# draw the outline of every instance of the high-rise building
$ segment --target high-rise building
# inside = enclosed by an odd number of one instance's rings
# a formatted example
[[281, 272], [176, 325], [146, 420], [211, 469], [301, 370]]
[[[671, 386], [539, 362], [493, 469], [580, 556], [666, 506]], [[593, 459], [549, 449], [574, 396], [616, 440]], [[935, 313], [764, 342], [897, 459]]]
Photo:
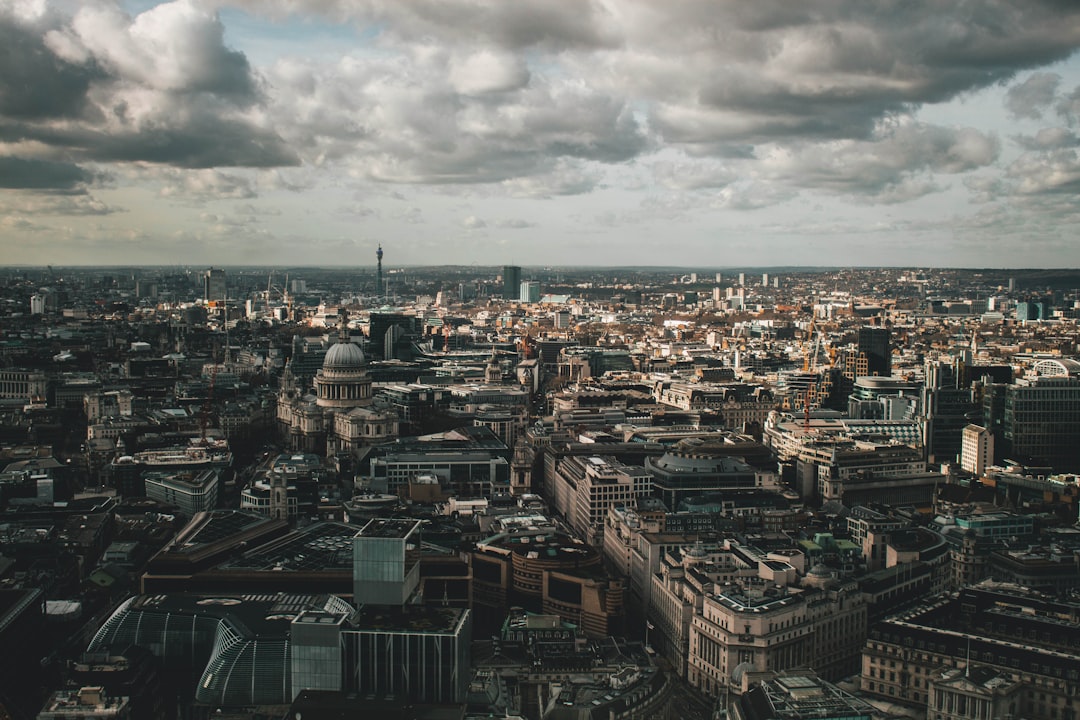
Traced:
[[1004, 399], [1001, 425], [1004, 457], [1031, 464], [1046, 464], [1058, 472], [1080, 472], [1080, 445], [1075, 441], [1080, 435], [1080, 362], [1069, 359], [1044, 359], [1035, 364], [1033, 377], [1020, 379], [1010, 385], [1004, 386]]
[[763, 273], [762, 275], [762, 279], [761, 283], [762, 287], [768, 287], [769, 285], [769, 274], [767, 273]]
[[887, 376], [891, 375], [891, 354], [890, 329], [881, 327], [865, 326], [859, 329], [857, 347], [860, 355], [865, 355], [867, 362], [867, 374], [872, 375]]
[[504, 300], [515, 300], [520, 298], [521, 274], [521, 268], [518, 266], [503, 266], [503, 296]]
[[541, 296], [540, 287], [540, 283], [536, 281], [523, 281], [520, 285], [519, 295], [518, 299], [524, 302], [533, 303], [539, 302]]
[[738, 276], [738, 282], [739, 286], [744, 286], [745, 284], [745, 273], [739, 273]]
[[224, 269], [211, 268], [205, 271], [204, 278], [204, 300], [208, 302], [215, 301], [225, 300], [227, 296], [226, 275]]
[[353, 539], [353, 559], [354, 605], [363, 606], [370, 604], [394, 606], [404, 605], [419, 586], [420, 521], [385, 519], [373, 519], [362, 528]]
[[985, 428], [974, 424], [970, 424], [962, 429], [962, 447], [960, 459], [961, 468], [977, 476], [982, 476], [993, 461], [994, 452], [993, 437], [992, 433]]

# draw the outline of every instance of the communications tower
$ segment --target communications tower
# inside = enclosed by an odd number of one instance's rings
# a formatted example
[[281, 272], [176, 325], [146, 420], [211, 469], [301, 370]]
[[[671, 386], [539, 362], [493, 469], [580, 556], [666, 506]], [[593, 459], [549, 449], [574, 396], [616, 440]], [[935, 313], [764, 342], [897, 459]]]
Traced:
[[381, 299], [383, 295], [383, 283], [382, 266], [383, 250], [380, 243], [376, 251], [377, 265], [377, 284], [376, 293], [377, 297]]

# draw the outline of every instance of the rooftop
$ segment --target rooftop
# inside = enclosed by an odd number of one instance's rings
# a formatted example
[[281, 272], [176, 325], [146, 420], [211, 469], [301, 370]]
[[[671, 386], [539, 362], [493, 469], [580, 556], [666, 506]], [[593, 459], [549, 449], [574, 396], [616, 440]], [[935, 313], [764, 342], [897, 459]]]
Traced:
[[420, 524], [418, 520], [392, 519], [372, 519], [354, 536], [372, 538], [391, 538], [404, 539], [417, 530]]

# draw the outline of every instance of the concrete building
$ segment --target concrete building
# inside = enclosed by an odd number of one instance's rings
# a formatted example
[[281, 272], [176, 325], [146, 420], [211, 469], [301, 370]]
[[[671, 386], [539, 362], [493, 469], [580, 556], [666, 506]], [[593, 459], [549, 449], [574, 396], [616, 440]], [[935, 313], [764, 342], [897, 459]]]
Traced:
[[588, 544], [550, 528], [528, 528], [491, 537], [479, 542], [470, 557], [475, 605], [492, 610], [500, 618], [513, 607], [521, 607], [531, 612], [555, 615], [579, 627], [591, 638], [622, 634], [624, 615], [624, 582], [603, 571], [601, 554]]
[[132, 717], [129, 697], [109, 697], [101, 686], [89, 686], [73, 690], [62, 690], [52, 694], [42, 710], [37, 714], [37, 720], [94, 720], [98, 719], [127, 720]]
[[143, 479], [146, 497], [176, 508], [189, 519], [199, 512], [214, 510], [217, 506], [219, 479], [219, 472], [215, 469], [205, 469], [200, 471], [158, 472], [148, 472], [143, 474]]
[[982, 477], [993, 464], [994, 454], [994, 440], [993, 435], [987, 428], [972, 424], [968, 424], [963, 428], [961, 445], [960, 464], [962, 469], [978, 477]]
[[[1019, 717], [1068, 719], [1076, 717], [1080, 706], [1074, 686], [1080, 674], [1080, 623], [1080, 607], [1075, 602], [1058, 600], [1015, 585], [986, 582], [926, 603], [902, 615], [883, 620], [871, 629], [862, 655], [861, 692], [926, 713], [928, 718]], [[960, 714], [960, 708], [974, 698], [978, 709], [997, 708], [990, 715]], [[1022, 682], [1023, 692], [1014, 693], [1013, 683]]]
[[593, 546], [598, 548], [603, 545], [604, 526], [609, 508], [616, 506], [635, 507], [639, 498], [651, 497], [653, 490], [653, 478], [645, 468], [626, 465], [610, 456], [567, 456], [560, 461], [556, 470], [555, 493], [551, 500], [554, 509], [565, 517], [571, 528]]
[[[1080, 443], [1075, 442], [1080, 435], [1080, 362], [1068, 359], [1046, 359], [1035, 363], [1030, 377], [1021, 378], [1003, 387], [1000, 450], [1004, 457], [1034, 465], [1041, 464], [1050, 466], [1057, 472], [1080, 472]], [[984, 426], [995, 419], [984, 417]], [[999, 443], [995, 437], [995, 449]]]
[[827, 718], [831, 720], [875, 720], [880, 716], [877, 710], [870, 704], [807, 671], [797, 671], [781, 674], [773, 679], [765, 680], [753, 686], [732, 705], [731, 712], [732, 720], [808, 720], [812, 718]]
[[744, 580], [716, 587], [703, 597], [701, 610], [695, 610], [689, 629], [688, 683], [714, 697], [728, 690], [737, 693], [746, 689], [732, 684], [736, 669], [740, 669], [744, 683], [756, 674], [813, 666], [824, 678], [840, 678], [855, 670], [865, 635], [867, 610], [864, 598], [855, 583], [840, 583], [829, 578], [829, 571], [816, 568], [806, 575], [803, 588], [788, 587], [763, 578]]

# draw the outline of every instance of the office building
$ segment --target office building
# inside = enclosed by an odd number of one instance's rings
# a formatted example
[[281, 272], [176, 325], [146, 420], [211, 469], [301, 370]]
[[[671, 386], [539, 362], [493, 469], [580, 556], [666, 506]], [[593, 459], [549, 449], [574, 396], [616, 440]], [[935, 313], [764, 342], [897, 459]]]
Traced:
[[513, 300], [518, 300], [520, 297], [521, 281], [521, 267], [517, 266], [504, 266], [502, 275], [503, 283], [503, 299], [508, 301]]
[[227, 292], [226, 275], [224, 269], [214, 268], [210, 268], [204, 272], [204, 299], [207, 303], [215, 301], [223, 301], [227, 299]]
[[550, 499], [555, 510], [564, 516], [577, 534], [598, 549], [603, 543], [604, 525], [609, 508], [615, 506], [635, 507], [638, 499], [650, 496], [653, 490], [653, 481], [649, 471], [642, 467], [625, 465], [611, 456], [568, 456], [558, 462], [555, 477], [555, 494]]
[[375, 605], [401, 606], [408, 601], [419, 585], [420, 521], [414, 520], [372, 519], [353, 537], [353, 591], [354, 601], [358, 606]]
[[486, 609], [478, 617], [493, 616], [501, 620], [512, 607], [520, 607], [531, 612], [555, 615], [581, 629], [589, 638], [600, 638], [623, 633], [623, 581], [604, 572], [601, 554], [588, 544], [548, 526], [527, 528], [511, 533], [502, 533], [481, 541], [471, 553], [470, 564], [473, 574], [475, 605]]
[[1027, 375], [1010, 384], [985, 383], [981, 386], [983, 406], [982, 425], [994, 434], [995, 464], [1007, 460], [1030, 466], [1049, 466], [1056, 472], [1080, 472], [1080, 444], [1076, 440], [1080, 435], [1080, 362], [1065, 358], [1039, 360]]
[[536, 281], [524, 281], [520, 283], [518, 299], [523, 302], [531, 303], [535, 303], [539, 302], [541, 295], [540, 283]]
[[147, 472], [143, 474], [143, 479], [146, 497], [160, 502], [167, 506], [176, 507], [179, 512], [189, 518], [200, 512], [212, 510], [217, 506], [219, 473], [217, 469], [210, 468], [199, 471], [157, 472]]
[[860, 355], [865, 357], [867, 362], [866, 373], [870, 375], [887, 376], [891, 375], [892, 362], [891, 349], [891, 334], [889, 328], [865, 326], [858, 330], [857, 348]]
[[993, 463], [994, 449], [994, 439], [990, 431], [983, 427], [973, 424], [969, 424], [962, 429], [962, 444], [960, 462], [962, 469], [978, 477], [982, 476]]

